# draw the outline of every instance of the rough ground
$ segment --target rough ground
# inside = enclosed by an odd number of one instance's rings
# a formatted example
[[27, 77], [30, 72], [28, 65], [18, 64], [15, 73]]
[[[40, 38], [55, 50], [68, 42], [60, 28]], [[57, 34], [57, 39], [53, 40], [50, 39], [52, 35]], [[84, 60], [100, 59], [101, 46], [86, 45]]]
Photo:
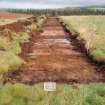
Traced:
[[32, 15], [23, 14], [17, 13], [13, 13], [4, 11], [0, 11], [0, 19], [13, 19], [18, 18], [22, 17], [20, 18], [25, 17], [29, 17], [27, 16], [31, 17]]
[[23, 51], [21, 55], [24, 59], [25, 60], [25, 64], [23, 65], [22, 66], [19, 71], [11, 73], [6, 74], [6, 77], [8, 77], [7, 81], [15, 82], [30, 83], [30, 84], [38, 82], [49, 81], [63, 82], [70, 83], [83, 83], [96, 82], [105, 81], [105, 80], [102, 73], [98, 68], [98, 67], [93, 64], [90, 63], [84, 53], [80, 52], [79, 48], [72, 42], [69, 35], [59, 21], [54, 17], [49, 17], [39, 32], [32, 32], [30, 35], [30, 42], [28, 43], [23, 44], [22, 47]]
[[34, 17], [27, 18], [27, 20], [22, 20], [21, 22], [19, 19], [19, 21], [8, 24], [4, 25], [0, 25], [0, 31], [7, 29], [11, 30], [13, 32], [18, 32], [16, 33], [21, 32], [25, 29], [26, 26], [33, 24], [29, 21], [28, 20], [35, 21], [36, 19], [36, 17], [32, 16]]

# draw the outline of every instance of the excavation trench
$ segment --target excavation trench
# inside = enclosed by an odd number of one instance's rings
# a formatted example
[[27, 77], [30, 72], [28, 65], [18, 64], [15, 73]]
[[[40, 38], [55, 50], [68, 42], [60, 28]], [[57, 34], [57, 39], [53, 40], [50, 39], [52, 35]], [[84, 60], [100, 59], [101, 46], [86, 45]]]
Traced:
[[78, 46], [74, 45], [74, 43], [70, 37], [69, 33], [65, 31], [65, 29], [59, 21], [54, 17], [49, 17], [39, 32], [32, 32], [30, 35], [30, 42], [22, 45], [22, 52], [21, 56], [25, 61], [24, 65], [17, 71], [16, 72], [12, 72], [5, 74], [5, 82], [11, 82], [13, 83], [18, 82], [30, 84], [38, 83], [39, 82], [52, 81], [64, 83], [81, 83], [100, 82], [104, 82], [105, 80], [105, 78], [103, 72], [95, 65], [90, 63], [87, 58], [86, 55], [79, 50]]

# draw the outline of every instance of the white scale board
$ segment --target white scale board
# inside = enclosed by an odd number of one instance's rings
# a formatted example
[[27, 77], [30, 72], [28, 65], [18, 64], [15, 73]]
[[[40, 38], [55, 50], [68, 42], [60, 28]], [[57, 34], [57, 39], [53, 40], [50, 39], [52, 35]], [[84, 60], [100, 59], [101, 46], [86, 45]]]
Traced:
[[53, 91], [56, 91], [56, 83], [54, 82], [44, 82], [44, 91], [51, 91], [49, 92]]

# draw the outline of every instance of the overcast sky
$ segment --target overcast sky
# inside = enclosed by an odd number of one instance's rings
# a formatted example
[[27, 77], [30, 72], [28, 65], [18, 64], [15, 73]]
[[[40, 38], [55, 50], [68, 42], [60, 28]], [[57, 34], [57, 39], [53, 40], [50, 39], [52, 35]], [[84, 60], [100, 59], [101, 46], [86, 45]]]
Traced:
[[0, 0], [0, 8], [57, 8], [69, 6], [80, 6], [95, 5], [101, 5], [105, 4], [105, 0]]

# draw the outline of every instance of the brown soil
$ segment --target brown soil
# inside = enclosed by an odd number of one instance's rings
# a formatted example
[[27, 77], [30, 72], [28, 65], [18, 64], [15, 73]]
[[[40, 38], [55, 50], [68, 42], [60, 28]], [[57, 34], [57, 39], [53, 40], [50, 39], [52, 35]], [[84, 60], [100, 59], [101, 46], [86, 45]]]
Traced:
[[2, 11], [0, 11], [0, 19], [11, 19], [23, 17], [31, 16], [33, 15], [22, 14], [18, 13], [14, 13]]
[[0, 25], [0, 30], [8, 29], [12, 31], [18, 32], [22, 32], [20, 31], [24, 30], [25, 27], [33, 23], [30, 23], [34, 20], [36, 20], [36, 17], [32, 17], [28, 19], [32, 21], [24, 20], [15, 22], [10, 24], [4, 25]]
[[99, 68], [95, 65], [89, 62], [89, 61], [84, 53], [83, 53], [79, 50], [80, 48], [75, 44], [74, 43], [70, 37], [69, 33], [66, 32], [64, 28], [58, 20], [54, 17], [51, 17], [47, 19], [48, 20], [44, 24], [40, 32], [32, 32], [30, 35], [30, 42], [22, 45], [22, 49], [23, 51], [21, 55], [25, 61], [24, 66], [23, 64], [19, 71], [7, 73], [5, 76], [6, 78], [6, 83], [7, 81], [12, 82], [19, 82], [31, 84], [38, 82], [51, 81], [59, 82], [74, 83], [82, 83], [97, 82], [101, 82], [105, 81], [105, 77], [103, 73], [100, 68]]

